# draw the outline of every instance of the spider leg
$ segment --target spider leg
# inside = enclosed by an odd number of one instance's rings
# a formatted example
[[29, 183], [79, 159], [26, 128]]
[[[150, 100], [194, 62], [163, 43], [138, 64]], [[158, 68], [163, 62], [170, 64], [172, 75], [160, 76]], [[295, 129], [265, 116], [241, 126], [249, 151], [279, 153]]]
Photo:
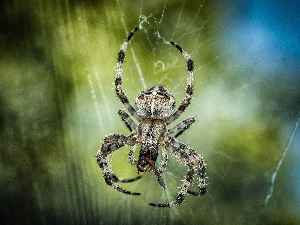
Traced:
[[175, 138], [182, 134], [183, 132], [189, 128], [189, 126], [195, 122], [195, 119], [193, 117], [189, 117], [187, 118], [175, 126], [168, 130], [169, 134], [175, 133], [178, 132], [175, 136]]
[[136, 177], [131, 179], [122, 179], [118, 178], [115, 174], [111, 174], [111, 177], [113, 182], [124, 183], [128, 183], [133, 182], [137, 180], [141, 179], [141, 176]]
[[181, 190], [175, 200], [169, 203], [165, 203], [161, 204], [161, 203], [156, 204], [154, 203], [150, 203], [149, 205], [157, 207], [170, 207], [178, 205], [183, 202], [186, 195], [189, 187], [194, 175], [194, 171], [195, 173], [193, 166], [189, 166], [189, 169], [185, 179], [183, 182], [183, 183], [181, 186]]
[[169, 124], [176, 120], [185, 110], [189, 105], [192, 97], [193, 91], [193, 86], [194, 62], [191, 58], [190, 55], [185, 52], [180, 46], [173, 42], [169, 42], [178, 49], [182, 54], [186, 60], [187, 62], [187, 84], [186, 95], [184, 99], [182, 101], [179, 107], [176, 112], [173, 113], [166, 121], [167, 124]]
[[202, 165], [200, 162], [198, 172], [199, 182], [198, 180], [199, 186], [199, 191], [197, 192], [192, 191], [188, 190], [187, 192], [190, 194], [198, 196], [201, 196], [205, 194], [206, 192], [205, 175], [205, 166], [204, 161], [202, 161]]
[[168, 155], [166, 150], [164, 146], [161, 147], [163, 158], [161, 161], [160, 166], [158, 169], [158, 172], [161, 173], [165, 170], [167, 165]]
[[112, 135], [106, 135], [104, 138], [101, 148], [102, 149], [97, 152], [97, 162], [100, 168], [103, 170], [105, 182], [110, 186], [119, 191], [126, 194], [133, 195], [140, 195], [140, 193], [132, 192], [126, 190], [121, 188], [113, 182], [117, 182], [126, 183], [135, 181], [141, 178], [141, 176], [131, 179], [125, 179], [127, 180], [120, 179], [114, 174], [110, 168], [108, 156], [110, 154], [114, 151], [124, 146], [125, 145], [134, 145], [135, 140], [135, 136], [133, 135], [127, 136], [114, 134]]
[[[163, 162], [167, 160], [167, 154], [165, 154], [164, 157], [164, 159], [160, 168], [158, 170], [152, 162], [147, 159], [148, 164], [154, 173], [155, 176], [159, 184], [164, 191], [165, 189], [165, 185], [163, 180], [160, 175], [164, 170], [166, 166], [166, 161], [164, 165]], [[135, 145], [130, 149], [129, 154], [129, 159], [131, 163], [136, 165], [137, 164], [137, 160], [133, 157], [133, 154], [137, 148], [138, 145]], [[140, 178], [141, 177], [137, 178], [140, 179]]]
[[134, 158], [133, 154], [136, 150], [138, 146], [138, 144], [137, 144], [133, 146], [130, 150], [128, 154], [130, 162], [135, 165], [137, 164], [137, 160]]
[[155, 166], [150, 160], [146, 159], [148, 163], [148, 167], [149, 165], [154, 174], [159, 184], [163, 191], [164, 189], [165, 191], [165, 184], [161, 176], [160, 177], [160, 173]]
[[125, 124], [132, 133], [132, 128], [136, 131], [137, 131], [138, 125], [132, 120], [128, 114], [124, 109], [120, 109], [118, 112], [119, 115], [124, 122]]
[[134, 116], [140, 123], [141, 119], [137, 114], [135, 110], [130, 103], [125, 93], [122, 89], [121, 87], [122, 83], [122, 76], [123, 68], [122, 70], [125, 55], [125, 51], [129, 42], [131, 38], [138, 29], [139, 28], [134, 28], [136, 29], [133, 29], [127, 38], [124, 42], [118, 54], [118, 58], [116, 78], [115, 81], [116, 93], [119, 98], [121, 101], [125, 106], [132, 116]]
[[[205, 176], [205, 164], [201, 155], [200, 155], [195, 151], [186, 145], [179, 141], [170, 137], [166, 137], [166, 143], [170, 143], [165, 148], [172, 153], [176, 158], [180, 160], [184, 163], [189, 167], [188, 172], [185, 178], [181, 187], [181, 190], [175, 200], [169, 203], [159, 204], [150, 203], [151, 206], [162, 207], [170, 207], [175, 206], [181, 203], [184, 199], [187, 193], [189, 193], [200, 196], [205, 194], [206, 190], [205, 179], [204, 174]], [[187, 191], [193, 179], [195, 171], [195, 165], [197, 162], [199, 165], [199, 169], [198, 173], [199, 177], [199, 192]]]
[[[185, 153], [187, 153], [191, 161], [193, 161], [199, 164], [198, 173], [198, 186], [199, 190], [198, 192], [190, 191], [188, 189], [188, 193], [193, 195], [200, 196], [204, 195], [206, 192], [205, 175], [206, 165], [204, 161], [202, 156], [195, 151], [191, 149], [191, 148], [179, 141], [175, 139], [172, 139], [170, 143], [178, 149], [183, 149]], [[180, 155], [178, 155], [177, 157], [179, 160], [180, 156]], [[186, 165], [188, 162], [188, 161], [185, 162], [183, 161]], [[181, 155], [184, 153], [178, 153], [181, 154]]]

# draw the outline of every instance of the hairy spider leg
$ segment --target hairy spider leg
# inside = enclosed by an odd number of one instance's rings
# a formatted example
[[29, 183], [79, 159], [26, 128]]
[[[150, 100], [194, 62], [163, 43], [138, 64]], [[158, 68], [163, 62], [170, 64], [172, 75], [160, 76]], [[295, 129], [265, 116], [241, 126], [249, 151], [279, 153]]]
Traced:
[[105, 182], [110, 186], [115, 189], [123, 193], [131, 195], [140, 195], [140, 193], [132, 192], [131, 192], [119, 187], [118, 185], [114, 184], [114, 182], [118, 182], [125, 183], [132, 182], [140, 179], [142, 177], [141, 176], [131, 179], [125, 179], [127, 180], [120, 179], [114, 174], [110, 168], [108, 156], [110, 154], [116, 150], [124, 146], [124, 145], [128, 145], [133, 146], [135, 143], [135, 136], [133, 135], [127, 136], [114, 134], [112, 135], [106, 135], [104, 138], [101, 148], [102, 149], [97, 152], [97, 162], [100, 168], [103, 170]]
[[187, 191], [191, 183], [195, 172], [193, 166], [189, 166], [188, 172], [184, 181], [183, 180], [183, 184], [181, 186], [181, 191], [180, 191], [178, 196], [175, 199], [175, 200], [169, 203], [162, 203], [164, 204], [159, 203], [155, 204], [156, 203], [149, 203], [149, 205], [156, 207], [169, 207], [176, 206], [183, 202], [185, 197], [187, 193]]
[[165, 204], [157, 203], [159, 204], [151, 203], [150, 204], [151, 206], [162, 207], [170, 207], [178, 205], [183, 201], [185, 197], [188, 192], [191, 192], [191, 194], [195, 194], [197, 193], [189, 191], [188, 190], [188, 189], [193, 179], [195, 171], [195, 165], [197, 162], [200, 166], [199, 169], [201, 176], [199, 176], [199, 185], [202, 185], [199, 187], [201, 194], [196, 194], [199, 195], [197, 196], [203, 195], [206, 191], [204, 176], [205, 174], [205, 164], [201, 155], [200, 155], [195, 151], [186, 145], [179, 141], [171, 137], [167, 137], [165, 142], [170, 144], [166, 144], [166, 149], [172, 154], [179, 160], [180, 160], [186, 165], [189, 167], [188, 172], [185, 178], [181, 187], [181, 190], [175, 200], [169, 203], [163, 203]]
[[160, 173], [157, 169], [153, 163], [153, 162], [146, 158], [147, 163], [148, 161], [148, 166], [150, 167], [154, 174], [156, 179], [157, 180], [159, 184], [163, 191], [164, 189], [165, 191], [165, 184], [161, 176], [160, 177]]
[[162, 151], [162, 155], [163, 157], [161, 161], [160, 166], [158, 170], [159, 173], [162, 173], [166, 168], [168, 159], [168, 155], [166, 150], [164, 146], [160, 146], [160, 148]]
[[206, 174], [205, 171], [206, 168], [203, 159], [200, 159], [198, 163], [199, 164], [198, 175], [199, 179], [198, 183], [198, 187], [199, 191], [197, 192], [192, 191], [188, 190], [188, 193], [193, 195], [200, 196], [204, 195], [206, 192], [205, 175]]
[[137, 160], [134, 158], [133, 153], [136, 151], [137, 147], [141, 144], [137, 143], [139, 144], [135, 144], [130, 150], [128, 154], [129, 158], [129, 160], [132, 164], [136, 165], [137, 164]]
[[170, 143], [178, 149], [186, 149], [183, 151], [187, 152], [187, 153], [189, 157], [189, 161], [186, 161], [185, 164], [188, 164], [189, 162], [190, 161], [195, 163], [199, 164], [198, 173], [198, 179], [199, 177], [198, 183], [198, 187], [199, 191], [198, 192], [190, 191], [188, 189], [188, 193], [193, 195], [200, 196], [204, 195], [206, 193], [206, 189], [205, 176], [206, 165], [204, 161], [202, 156], [192, 149], [186, 145], [179, 141], [175, 139], [172, 139]]
[[128, 129], [132, 132], [132, 127], [136, 132], [138, 128], [138, 125], [132, 120], [128, 114], [124, 109], [120, 109], [118, 112], [119, 115], [124, 122]]
[[169, 134], [175, 133], [178, 132], [175, 136], [176, 139], [179, 135], [180, 135], [186, 130], [188, 129], [190, 125], [191, 125], [195, 122], [195, 118], [194, 118], [190, 116], [190, 117], [187, 118], [175, 126], [171, 128], [168, 130]]
[[118, 58], [116, 78], [115, 81], [116, 93], [120, 100], [124, 105], [132, 116], [134, 116], [140, 123], [141, 119], [138, 115], [133, 107], [129, 101], [125, 93], [122, 89], [121, 87], [122, 83], [122, 76], [123, 68], [122, 70], [125, 55], [125, 51], [130, 40], [134, 34], [138, 29], [139, 28], [136, 28], [132, 30], [132, 31], [124, 42], [118, 54]]
[[173, 42], [169, 42], [178, 49], [187, 61], [187, 82], [186, 95], [184, 99], [182, 101], [176, 112], [173, 113], [166, 121], [167, 125], [171, 123], [177, 119], [185, 110], [189, 105], [190, 104], [193, 92], [193, 86], [194, 62], [191, 58], [190, 55], [185, 52], [180, 46]]

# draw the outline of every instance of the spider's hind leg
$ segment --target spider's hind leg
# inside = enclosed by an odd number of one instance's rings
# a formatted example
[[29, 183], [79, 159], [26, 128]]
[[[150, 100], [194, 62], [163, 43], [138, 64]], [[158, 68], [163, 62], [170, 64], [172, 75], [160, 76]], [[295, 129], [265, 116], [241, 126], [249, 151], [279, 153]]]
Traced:
[[[195, 194], [199, 196], [205, 194], [206, 190], [205, 181], [205, 164], [203, 160], [202, 156], [188, 146], [177, 140], [172, 138], [173, 137], [168, 137], [167, 141], [166, 149], [172, 153], [176, 158], [189, 167], [188, 172], [184, 180], [179, 193], [175, 200], [169, 203], [159, 204], [150, 203], [151, 206], [160, 207], [170, 207], [178, 205], [182, 203], [187, 193]], [[199, 178], [199, 192], [187, 191], [193, 179], [195, 172], [195, 165], [197, 162], [199, 165], [199, 172], [198, 170]]]
[[198, 171], [198, 176], [199, 180], [198, 181], [198, 185], [199, 189], [198, 192], [196, 192], [188, 190], [188, 193], [193, 195], [200, 196], [204, 195], [206, 192], [205, 175], [206, 174], [205, 171], [206, 167], [205, 169], [205, 164], [202, 158], [203, 157], [201, 157], [198, 162], [199, 166]]
[[113, 182], [124, 183], [128, 183], [133, 182], [137, 180], [141, 179], [141, 176], [136, 177], [131, 179], [122, 179], [118, 178], [115, 174], [111, 174], [111, 178]]
[[115, 182], [126, 183], [135, 181], [141, 178], [141, 176], [135, 177], [137, 178], [127, 179], [120, 179], [114, 174], [110, 168], [108, 156], [110, 154], [116, 150], [124, 146], [125, 145], [134, 145], [135, 139], [136, 138], [132, 135], [128, 136], [114, 134], [112, 135], [106, 135], [104, 138], [101, 148], [102, 149], [97, 152], [97, 162], [100, 168], [103, 170], [105, 182], [110, 186], [115, 189], [123, 193], [131, 195], [140, 195], [140, 193], [132, 192], [126, 190], [120, 187], [113, 182]]
[[182, 187], [181, 185], [181, 190], [175, 200], [169, 203], [163, 203], [165, 204], [157, 203], [159, 204], [151, 203], [149, 205], [157, 207], [170, 207], [178, 205], [183, 202], [187, 193], [189, 187], [194, 175], [194, 166], [189, 166], [189, 169], [185, 179], [183, 182]]
[[162, 155], [163, 157], [161, 161], [160, 166], [158, 169], [159, 174], [160, 173], [164, 172], [164, 171], [166, 168], [168, 159], [168, 155], [166, 150], [164, 146], [161, 147], [162, 153]]

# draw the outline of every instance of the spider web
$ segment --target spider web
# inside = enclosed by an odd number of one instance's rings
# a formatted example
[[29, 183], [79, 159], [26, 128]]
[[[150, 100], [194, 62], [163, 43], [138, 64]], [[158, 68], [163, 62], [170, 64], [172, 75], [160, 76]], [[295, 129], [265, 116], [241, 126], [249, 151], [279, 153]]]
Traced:
[[[0, 99], [1, 132], [0, 175], [1, 219], [7, 224], [27, 223], [123, 224], [300, 224], [299, 162], [300, 158], [300, 84], [299, 5], [297, 1], [220, 1], [216, 0], [184, 1], [146, 1], [142, 0], [126, 1], [73, 1], [27, 0], [23, 1], [4, 1], [1, 11], [1, 22]], [[172, 126], [190, 116], [195, 116], [197, 122], [177, 138], [201, 154], [207, 164], [208, 192], [202, 197], [187, 196], [181, 206], [165, 209], [150, 207], [149, 203], [166, 203], [174, 200], [187, 169], [169, 155], [167, 169], [162, 176], [167, 188], [163, 192], [152, 173], [145, 173], [140, 181], [119, 186], [131, 191], [140, 192], [141, 196], [130, 196], [120, 193], [106, 185], [94, 157], [104, 136], [112, 133], [130, 135], [129, 131], [117, 115], [117, 111], [124, 107], [115, 94], [114, 83], [117, 54], [123, 42], [132, 29], [136, 26], [140, 28], [128, 44], [123, 71], [123, 87], [131, 103], [140, 92], [155, 85], [166, 86], [176, 98], [176, 107], [185, 96], [186, 80], [186, 64], [184, 58], [169, 42], [174, 41], [188, 52], [195, 62], [194, 94], [191, 105]], [[136, 168], [128, 162], [128, 147], [123, 147], [110, 156], [113, 171], [121, 178], [132, 178], [137, 175]], [[196, 190], [196, 183], [191, 189]]]

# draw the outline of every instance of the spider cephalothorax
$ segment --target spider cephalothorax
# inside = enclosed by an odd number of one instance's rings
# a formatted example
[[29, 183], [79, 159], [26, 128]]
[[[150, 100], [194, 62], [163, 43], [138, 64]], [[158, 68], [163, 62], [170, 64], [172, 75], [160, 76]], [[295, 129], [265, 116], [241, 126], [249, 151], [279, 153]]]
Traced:
[[[180, 204], [184, 199], [187, 193], [199, 196], [206, 194], [205, 175], [205, 165], [202, 156], [188, 146], [175, 139], [178, 136], [184, 132], [195, 121], [193, 117], [189, 117], [173, 127], [168, 129], [169, 124], [175, 121], [190, 103], [193, 92], [193, 73], [194, 63], [190, 56], [178, 45], [173, 42], [169, 42], [174, 46], [182, 53], [187, 62], [187, 71], [188, 75], [187, 80], [186, 96], [182, 101], [178, 109], [174, 113], [175, 105], [175, 100], [171, 93], [163, 86], [155, 86], [140, 94], [136, 99], [135, 104], [135, 108], [133, 108], [121, 87], [122, 81], [122, 68], [125, 55], [124, 53], [131, 38], [139, 28], [135, 28], [126, 39], [121, 48], [118, 57], [117, 73], [115, 83], [117, 95], [129, 112], [139, 123], [138, 125], [133, 121], [125, 110], [119, 110], [119, 114], [122, 119], [131, 132], [133, 129], [135, 132], [128, 136], [114, 134], [105, 136], [101, 148], [97, 153], [97, 161], [104, 174], [104, 178], [107, 184], [120, 192], [131, 195], [140, 195], [140, 193], [132, 192], [125, 190], [114, 183], [119, 182], [124, 183], [136, 181], [141, 178], [141, 176], [131, 179], [122, 180], [117, 177], [110, 168], [108, 156], [109, 154], [125, 145], [132, 146], [129, 152], [129, 159], [131, 163], [136, 165], [138, 172], [154, 171], [153, 172], [160, 186], [164, 191], [165, 187], [164, 182], [160, 175], [165, 169], [167, 164], [168, 156], [167, 152], [171, 153], [179, 160], [188, 166], [188, 172], [184, 180], [177, 198], [173, 202], [162, 204], [158, 204], [150, 203], [151, 206], [162, 207], [171, 207]], [[194, 176], [196, 164], [198, 164], [199, 191], [195, 192], [188, 190]], [[159, 169], [155, 164], [159, 153], [160, 148], [163, 156]], [[133, 155], [138, 146], [141, 146], [138, 159], [136, 160]], [[177, 132], [174, 138], [170, 135]]]
[[155, 86], [142, 93], [136, 98], [135, 105], [135, 109], [138, 115], [142, 118], [162, 119], [162, 120], [167, 118], [174, 112], [175, 104], [175, 100], [171, 93], [164, 87], [162, 86]]

